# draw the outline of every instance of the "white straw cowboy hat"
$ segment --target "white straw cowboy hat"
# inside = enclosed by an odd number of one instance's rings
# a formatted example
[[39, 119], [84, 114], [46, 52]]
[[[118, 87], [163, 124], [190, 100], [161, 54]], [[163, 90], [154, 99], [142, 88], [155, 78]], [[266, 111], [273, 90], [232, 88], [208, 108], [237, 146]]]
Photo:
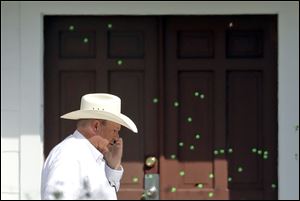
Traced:
[[114, 95], [103, 93], [97, 93], [93, 94], [89, 94], [82, 96], [80, 110], [74, 111], [63, 115], [61, 118], [66, 119], [76, 120], [81, 119], [99, 119], [108, 120], [117, 123], [126, 127], [132, 131], [136, 133], [138, 132], [137, 128], [133, 121], [125, 115], [121, 113], [121, 99]]

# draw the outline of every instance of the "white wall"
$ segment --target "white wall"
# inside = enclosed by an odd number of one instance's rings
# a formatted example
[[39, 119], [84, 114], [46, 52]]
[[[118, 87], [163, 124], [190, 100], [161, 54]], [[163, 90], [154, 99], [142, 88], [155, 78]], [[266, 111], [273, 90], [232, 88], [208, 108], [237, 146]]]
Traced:
[[20, 148], [19, 144], [20, 128], [19, 126], [20, 122], [20, 77], [20, 20], [19, 3], [14, 2], [7, 4], [4, 9], [2, 2], [1, 3], [1, 199], [19, 199], [20, 186], [19, 155]]
[[278, 97], [279, 103], [278, 108], [279, 154], [279, 199], [299, 199], [299, 162], [295, 154], [299, 154], [299, 131], [295, 131], [295, 126], [299, 124], [299, 14], [299, 2], [293, 2], [194, 2], [74, 2], [1, 2], [1, 198], [12, 199], [39, 199], [39, 191], [40, 173], [43, 160], [42, 156], [43, 148], [43, 38], [43, 14], [82, 14], [103, 15], [124, 14], [137, 15], [194, 14], [198, 15], [211, 14], [278, 14], [279, 23], [278, 28], [279, 40], [278, 45], [279, 49], [278, 54]]

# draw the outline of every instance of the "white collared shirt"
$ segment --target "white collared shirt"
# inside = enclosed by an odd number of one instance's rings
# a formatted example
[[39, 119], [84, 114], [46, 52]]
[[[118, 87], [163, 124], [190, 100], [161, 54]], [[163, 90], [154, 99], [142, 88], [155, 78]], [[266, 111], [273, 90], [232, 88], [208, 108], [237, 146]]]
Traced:
[[120, 170], [111, 169], [106, 163], [102, 155], [77, 129], [75, 132], [53, 148], [45, 161], [42, 173], [41, 194], [42, 199], [117, 199], [116, 192], [119, 188], [121, 178], [123, 174], [123, 168]]

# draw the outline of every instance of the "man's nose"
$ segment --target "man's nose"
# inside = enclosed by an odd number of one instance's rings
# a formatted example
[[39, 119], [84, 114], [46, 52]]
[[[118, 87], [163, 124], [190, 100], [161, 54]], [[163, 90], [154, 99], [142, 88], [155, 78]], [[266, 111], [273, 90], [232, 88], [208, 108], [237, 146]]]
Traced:
[[116, 132], [113, 137], [114, 140], [118, 140], [119, 138], [119, 134]]
[[115, 138], [116, 140], [120, 138], [119, 134], [117, 133], [116, 132]]

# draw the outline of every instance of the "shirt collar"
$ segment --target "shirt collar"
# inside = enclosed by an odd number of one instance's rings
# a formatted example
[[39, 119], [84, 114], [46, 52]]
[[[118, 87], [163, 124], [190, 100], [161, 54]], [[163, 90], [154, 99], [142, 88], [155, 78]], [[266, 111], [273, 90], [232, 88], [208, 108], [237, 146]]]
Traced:
[[74, 137], [80, 139], [84, 140], [85, 141], [93, 156], [96, 162], [97, 160], [97, 162], [103, 159], [103, 154], [94, 147], [88, 140], [88, 139], [77, 130], [73, 133], [73, 135]]

